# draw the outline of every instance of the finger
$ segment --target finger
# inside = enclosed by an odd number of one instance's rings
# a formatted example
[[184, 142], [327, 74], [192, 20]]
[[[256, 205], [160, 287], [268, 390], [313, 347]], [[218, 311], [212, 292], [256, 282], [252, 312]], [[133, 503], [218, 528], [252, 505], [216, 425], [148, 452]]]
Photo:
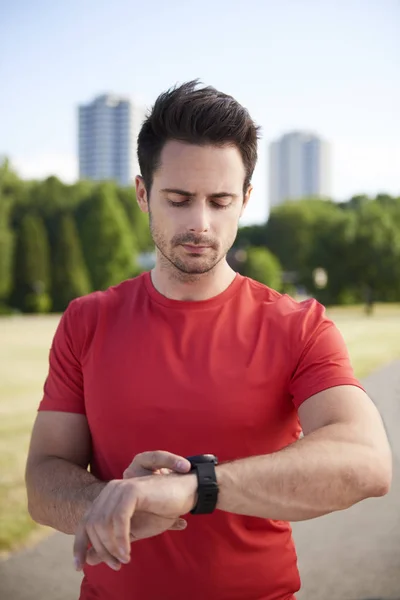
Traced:
[[128, 474], [133, 473], [133, 475], [129, 475], [134, 477], [139, 467], [153, 472], [158, 469], [167, 468], [180, 473], [186, 473], [190, 471], [191, 465], [187, 459], [181, 456], [165, 451], [153, 451], [151, 452], [146, 452], [136, 455], [130, 466], [127, 468]]
[[91, 547], [88, 551], [86, 557], [86, 564], [90, 565], [91, 566], [96, 566], [102, 562], [100, 558], [97, 553], [93, 547]]
[[103, 562], [107, 564], [110, 568], [116, 571], [120, 570], [122, 561], [120, 562], [117, 557], [111, 554], [103, 543], [100, 536], [94, 527], [89, 529], [89, 534], [91, 541], [92, 545], [92, 549], [89, 550], [88, 555], [93, 550], [96, 554], [100, 563]]
[[[94, 547], [91, 547], [88, 551], [86, 557], [86, 564], [90, 566], [96, 566], [102, 563], [103, 561], [98, 554]], [[119, 561], [115, 561], [119, 563], [120, 565]]]
[[[86, 528], [94, 546], [94, 539], [98, 539], [100, 545], [99, 549], [95, 547], [101, 558], [105, 550], [111, 559], [115, 559], [125, 564], [129, 562], [130, 558], [129, 532], [130, 520], [133, 513], [133, 508], [128, 518], [125, 514], [120, 512], [121, 500], [127, 492], [126, 512], [129, 513], [129, 507], [132, 502], [132, 498], [128, 488], [114, 488], [114, 493], [109, 493], [101, 505], [94, 505], [88, 520]], [[127, 518], [128, 523], [124, 525], [128, 530], [125, 543], [121, 543], [116, 534], [115, 523], [125, 522]], [[124, 527], [121, 523], [118, 527]]]
[[159, 470], [159, 473], [162, 475], [168, 475], [172, 473], [173, 471], [171, 469], [165, 468], [163, 468]]
[[187, 525], [187, 521], [184, 519], [180, 518], [175, 521], [175, 523], [168, 529], [171, 530], [182, 530], [186, 529]]
[[86, 561], [86, 556], [90, 540], [83, 520], [79, 525], [76, 532], [74, 542], [73, 548], [74, 564], [76, 570], [80, 571], [83, 567]]
[[93, 512], [101, 505], [104, 500], [112, 491], [112, 486], [106, 486], [94, 501], [91, 507], [87, 512], [82, 520], [79, 524], [76, 531], [74, 540], [73, 551], [75, 569], [79, 571], [82, 569], [85, 563], [89, 545], [92, 541], [87, 527], [89, 520], [92, 516]]
[[135, 512], [136, 504], [136, 500], [132, 494], [121, 498], [114, 511], [112, 520], [115, 542], [118, 549], [118, 556], [122, 557], [126, 560], [130, 560], [131, 542], [130, 536], [131, 532], [131, 519]]
[[131, 463], [131, 464], [123, 473], [123, 479], [126, 479], [136, 477], [148, 476], [153, 475], [157, 475], [161, 474], [162, 469], [158, 469], [153, 471], [143, 468], [138, 464]]
[[123, 479], [126, 479], [136, 477], [148, 476], [153, 474], [156, 473], [151, 470], [143, 468], [137, 461], [136, 463], [134, 458], [134, 461], [127, 468], [123, 473]]

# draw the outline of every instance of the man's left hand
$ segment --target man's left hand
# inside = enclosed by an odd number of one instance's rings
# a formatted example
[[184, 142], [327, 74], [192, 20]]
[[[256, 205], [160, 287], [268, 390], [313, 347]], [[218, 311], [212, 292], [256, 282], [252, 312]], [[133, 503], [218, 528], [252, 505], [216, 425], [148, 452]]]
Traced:
[[[74, 551], [77, 561], [81, 566], [85, 562], [88, 544], [92, 544], [95, 548], [103, 548], [103, 554], [113, 557], [119, 562], [127, 562], [130, 558], [130, 535], [136, 538], [140, 538], [140, 519], [138, 519], [138, 531], [135, 531], [134, 515], [141, 513], [147, 513], [147, 528], [152, 520], [151, 527], [155, 535], [163, 532], [170, 527], [158, 528], [159, 524], [170, 521], [170, 525], [192, 509], [196, 503], [197, 478], [194, 474], [182, 475], [171, 474], [167, 476], [144, 476], [126, 480], [115, 480], [109, 483], [93, 504], [78, 528], [75, 538]], [[99, 560], [93, 556], [94, 561], [89, 563], [98, 565]], [[116, 551], [116, 540], [121, 551]]]

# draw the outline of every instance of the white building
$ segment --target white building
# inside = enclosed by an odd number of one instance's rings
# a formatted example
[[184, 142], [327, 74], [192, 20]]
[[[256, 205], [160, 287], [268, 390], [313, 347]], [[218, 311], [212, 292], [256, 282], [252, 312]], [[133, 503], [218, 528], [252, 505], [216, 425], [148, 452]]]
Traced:
[[79, 179], [88, 179], [98, 181], [111, 179], [117, 181], [120, 186], [127, 186], [133, 184], [135, 177], [140, 171], [137, 159], [137, 137], [142, 123], [145, 117], [145, 109], [132, 103], [129, 98], [106, 94], [96, 98], [89, 104], [79, 106], [78, 113], [79, 143]]
[[281, 204], [287, 200], [294, 200], [306, 197], [330, 197], [330, 149], [329, 144], [313, 134], [305, 132], [290, 132], [270, 144], [270, 172], [269, 176], [270, 188], [270, 208]]

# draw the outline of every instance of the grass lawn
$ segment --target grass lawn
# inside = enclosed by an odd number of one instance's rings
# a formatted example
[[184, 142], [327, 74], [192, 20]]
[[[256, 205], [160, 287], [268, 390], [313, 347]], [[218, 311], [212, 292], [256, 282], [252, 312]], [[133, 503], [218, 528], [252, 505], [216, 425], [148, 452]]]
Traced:
[[340, 330], [346, 342], [356, 376], [361, 379], [380, 367], [396, 359], [400, 359], [400, 304], [385, 305], [377, 305], [372, 317], [367, 317], [361, 307], [338, 307], [327, 310], [327, 314], [336, 324]]
[[[47, 371], [47, 359], [52, 337], [59, 320], [59, 316], [19, 316], [0, 318], [0, 540], [0, 554], [16, 548], [37, 537], [46, 534], [49, 529], [36, 526], [27, 514], [24, 481], [24, 469], [31, 430]], [[362, 378], [380, 366], [400, 357], [400, 305], [378, 306], [373, 317], [367, 318], [360, 307], [328, 309], [328, 316], [336, 322], [346, 340], [357, 377]]]

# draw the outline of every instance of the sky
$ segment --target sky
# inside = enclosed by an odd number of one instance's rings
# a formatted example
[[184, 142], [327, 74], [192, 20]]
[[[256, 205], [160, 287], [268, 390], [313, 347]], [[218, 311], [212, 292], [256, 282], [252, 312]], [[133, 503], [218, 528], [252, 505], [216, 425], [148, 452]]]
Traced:
[[175, 84], [196, 78], [233, 96], [246, 107], [262, 130], [258, 164], [253, 178], [254, 192], [242, 224], [265, 221], [268, 213], [268, 143], [288, 131], [298, 128], [314, 132], [331, 143], [331, 195], [337, 202], [361, 193], [373, 195], [381, 191], [400, 196], [400, 0], [210, 0], [151, 0], [69, 0], [65, 3], [51, 0], [0, 0], [0, 155], [6, 155], [23, 178], [43, 178], [53, 173], [68, 183], [77, 178], [77, 106], [104, 92], [128, 95], [135, 101], [150, 107], [160, 93]]

